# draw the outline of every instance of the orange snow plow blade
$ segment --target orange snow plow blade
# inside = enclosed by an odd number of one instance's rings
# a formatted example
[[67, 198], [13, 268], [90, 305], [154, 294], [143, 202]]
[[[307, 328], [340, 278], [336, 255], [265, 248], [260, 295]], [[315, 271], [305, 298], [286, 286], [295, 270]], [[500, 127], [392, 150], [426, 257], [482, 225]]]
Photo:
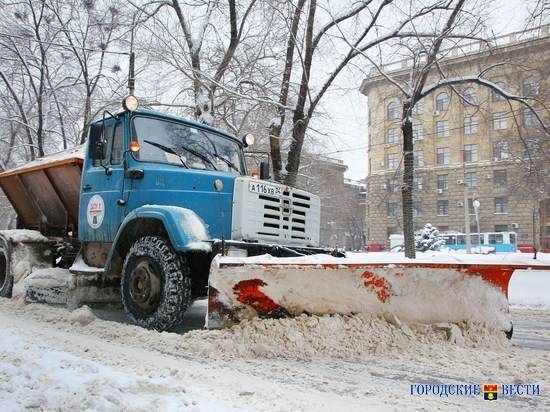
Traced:
[[[279, 318], [310, 314], [316, 315], [369, 313], [376, 315], [394, 314], [404, 321], [422, 323], [455, 322], [470, 319], [507, 331], [511, 330], [511, 321], [508, 304], [508, 284], [515, 269], [550, 269], [550, 265], [527, 263], [448, 263], [412, 261], [394, 263], [386, 262], [375, 263], [369, 255], [369, 263], [344, 259], [338, 264], [338, 258], [326, 257], [318, 258], [318, 262], [302, 258], [275, 258], [265, 255], [260, 257], [244, 258], [216, 257], [212, 263], [209, 282], [209, 293], [207, 323], [207, 328], [224, 328], [254, 317], [269, 318]], [[387, 253], [383, 260], [389, 259]]]

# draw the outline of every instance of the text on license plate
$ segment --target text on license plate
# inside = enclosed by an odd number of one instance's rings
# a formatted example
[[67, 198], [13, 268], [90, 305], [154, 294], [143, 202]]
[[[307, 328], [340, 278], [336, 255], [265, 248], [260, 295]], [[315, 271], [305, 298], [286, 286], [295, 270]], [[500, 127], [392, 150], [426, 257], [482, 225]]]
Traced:
[[282, 195], [282, 189], [279, 187], [257, 182], [249, 182], [248, 184], [248, 188], [250, 192], [261, 194], [276, 196], [278, 195]]

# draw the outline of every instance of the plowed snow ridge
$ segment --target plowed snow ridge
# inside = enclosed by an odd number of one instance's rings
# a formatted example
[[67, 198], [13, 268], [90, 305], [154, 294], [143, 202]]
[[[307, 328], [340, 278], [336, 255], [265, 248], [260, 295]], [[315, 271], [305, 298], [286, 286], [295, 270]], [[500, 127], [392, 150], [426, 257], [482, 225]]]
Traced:
[[510, 346], [502, 332], [471, 321], [454, 324], [443, 323], [431, 325], [405, 324], [392, 316], [385, 319], [363, 315], [347, 316], [338, 315], [326, 316], [304, 316], [288, 319], [257, 319], [246, 321], [229, 329], [208, 331], [204, 330], [192, 331], [184, 335], [146, 330], [140, 327], [97, 319], [86, 306], [71, 312], [62, 308], [34, 304], [26, 305], [22, 303], [12, 304], [11, 310], [39, 321], [66, 325], [72, 328], [79, 328], [79, 332], [107, 340], [116, 340], [157, 350], [218, 358], [236, 357], [249, 358], [280, 358], [293, 359], [330, 358], [354, 358], [394, 351], [417, 353], [428, 345], [431, 349], [449, 346], [506, 348]]

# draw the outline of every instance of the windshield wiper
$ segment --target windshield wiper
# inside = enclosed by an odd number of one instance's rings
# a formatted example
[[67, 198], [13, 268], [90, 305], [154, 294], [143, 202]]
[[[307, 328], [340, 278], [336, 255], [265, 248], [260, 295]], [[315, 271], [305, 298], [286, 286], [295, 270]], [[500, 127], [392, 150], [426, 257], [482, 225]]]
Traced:
[[235, 170], [236, 170], [240, 175], [241, 171], [234, 163], [220, 155], [216, 154], [218, 153], [214, 153], [208, 152], [212, 155], [226, 163], [229, 166]]
[[[235, 170], [236, 170], [240, 175], [241, 171], [234, 163], [220, 155], [207, 149], [204, 145], [200, 144], [198, 144], [206, 153], [219, 159], [226, 163], [227, 165]], [[215, 148], [215, 146], [207, 135], [204, 136], [208, 139], [213, 148]]]
[[182, 160], [181, 154], [179, 154], [173, 149], [169, 147], [163, 145], [159, 143], [147, 140], [144, 140], [144, 142], [156, 147], [164, 151], [164, 152], [172, 154], [178, 157], [178, 158], [184, 167], [189, 168], [183, 159]]
[[205, 162], [209, 163], [212, 167], [213, 169], [217, 171], [218, 170], [213, 162], [206, 156], [201, 153], [183, 145], [180, 147], [190, 153], [199, 158]]

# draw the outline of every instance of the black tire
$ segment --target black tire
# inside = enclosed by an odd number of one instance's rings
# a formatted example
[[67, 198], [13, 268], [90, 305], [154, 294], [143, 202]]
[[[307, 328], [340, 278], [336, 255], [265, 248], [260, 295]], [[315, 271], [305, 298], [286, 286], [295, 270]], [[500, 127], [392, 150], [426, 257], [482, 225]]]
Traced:
[[140, 326], [161, 331], [167, 330], [181, 323], [186, 310], [191, 303], [191, 276], [189, 266], [184, 258], [176, 253], [164, 238], [153, 236], [139, 238], [132, 246], [125, 259], [122, 272], [121, 287], [122, 302], [126, 311], [134, 322]]
[[0, 238], [0, 297], [10, 298], [12, 297], [13, 283], [14, 280], [10, 273], [9, 245], [7, 243], [1, 236]]

